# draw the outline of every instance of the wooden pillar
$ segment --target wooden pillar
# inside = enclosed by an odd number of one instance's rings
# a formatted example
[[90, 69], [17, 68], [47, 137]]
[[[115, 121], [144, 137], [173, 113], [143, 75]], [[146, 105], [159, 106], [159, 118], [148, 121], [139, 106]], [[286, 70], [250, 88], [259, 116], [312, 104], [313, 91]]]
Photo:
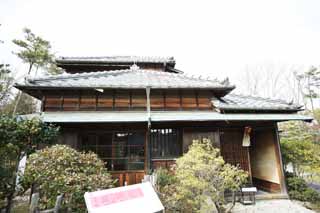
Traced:
[[40, 111], [41, 113], [45, 111], [45, 104], [47, 99], [45, 94], [42, 98], [41, 102], [41, 106]]
[[277, 123], [274, 123], [275, 139], [275, 147], [277, 162], [277, 167], [279, 176], [281, 192], [283, 194], [288, 194], [286, 184], [285, 177], [285, 173], [283, 165], [281, 150], [280, 144], [280, 140]]

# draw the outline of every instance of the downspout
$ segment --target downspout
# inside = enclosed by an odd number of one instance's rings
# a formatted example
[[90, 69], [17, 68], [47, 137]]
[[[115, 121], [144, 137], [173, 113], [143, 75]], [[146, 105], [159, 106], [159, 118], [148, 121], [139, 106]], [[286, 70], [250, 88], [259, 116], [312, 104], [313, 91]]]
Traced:
[[149, 86], [146, 87], [147, 103], [147, 111], [148, 127], [148, 131], [151, 127], [151, 114], [150, 99], [150, 91], [151, 87]]
[[146, 163], [147, 173], [150, 173], [152, 165], [151, 158], [151, 153], [152, 155], [151, 148], [151, 115], [150, 98], [150, 93], [151, 87], [149, 86], [146, 87], [147, 105], [147, 118], [148, 122], [147, 127], [147, 134], [146, 149], [146, 159], [147, 157]]

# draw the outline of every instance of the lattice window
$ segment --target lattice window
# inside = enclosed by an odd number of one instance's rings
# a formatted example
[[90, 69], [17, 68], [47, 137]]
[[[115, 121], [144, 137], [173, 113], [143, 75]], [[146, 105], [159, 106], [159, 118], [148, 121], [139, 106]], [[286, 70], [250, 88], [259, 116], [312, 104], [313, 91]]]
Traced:
[[169, 158], [181, 156], [182, 152], [182, 141], [180, 133], [177, 129], [152, 129], [151, 132], [151, 142], [152, 158]]

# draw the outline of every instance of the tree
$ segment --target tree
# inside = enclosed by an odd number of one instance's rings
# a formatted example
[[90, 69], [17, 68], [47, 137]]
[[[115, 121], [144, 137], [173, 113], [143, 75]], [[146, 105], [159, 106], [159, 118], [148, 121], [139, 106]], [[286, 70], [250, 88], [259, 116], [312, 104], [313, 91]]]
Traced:
[[[220, 151], [212, 146], [209, 140], [204, 139], [202, 142], [194, 141], [190, 147], [188, 152], [181, 157], [177, 159], [173, 173], [175, 177], [174, 179], [174, 183], [168, 187], [168, 191], [165, 190], [165, 196], [169, 197], [164, 201], [167, 206], [175, 208], [174, 210], [182, 212], [190, 212], [211, 211], [212, 206], [215, 206], [218, 212], [222, 212], [225, 207], [224, 195], [225, 191], [237, 191], [247, 180], [248, 174], [240, 169], [224, 162], [223, 158], [219, 155]], [[227, 210], [230, 211], [232, 207]]]
[[[16, 55], [25, 63], [29, 66], [28, 70], [27, 75], [30, 75], [34, 67], [36, 72], [40, 68], [47, 70], [49, 70], [51, 74], [56, 74], [61, 73], [61, 69], [58, 69], [54, 62], [54, 55], [51, 51], [51, 47], [50, 42], [32, 33], [30, 29], [26, 28], [23, 30], [24, 34], [24, 40], [14, 39], [13, 42], [15, 44], [20, 48], [19, 52], [13, 53]], [[13, 110], [13, 114], [15, 114], [21, 97], [21, 91], [17, 96], [17, 100]]]
[[256, 96], [267, 98], [276, 99], [284, 99], [289, 102], [292, 102], [296, 104], [302, 104], [302, 96], [301, 91], [298, 80], [296, 78], [296, 70], [300, 70], [303, 68], [299, 66], [293, 66], [285, 65], [270, 63], [264, 63], [266, 64], [256, 65], [252, 66], [252, 65], [246, 67], [245, 71], [240, 73], [238, 78], [239, 80], [238, 87], [239, 85], [239, 91], [247, 95]]
[[[4, 43], [4, 41], [0, 39], [0, 43]], [[1, 27], [1, 23], [0, 25]]]
[[304, 96], [310, 100], [311, 109], [314, 116], [315, 116], [314, 98], [317, 98], [319, 95], [319, 91], [318, 91], [320, 84], [320, 70], [317, 68], [312, 66], [305, 72], [301, 74], [297, 74], [296, 77], [298, 81], [303, 82], [302, 88], [301, 89]]
[[19, 115], [30, 114], [36, 112], [37, 107], [37, 103], [34, 98], [29, 95], [25, 93], [21, 93], [20, 101], [17, 104], [18, 98], [18, 96], [15, 96], [13, 100], [5, 105], [2, 110], [4, 114], [8, 114], [9, 115], [13, 114], [14, 107], [16, 106], [16, 110], [15, 114]]
[[85, 202], [83, 196], [85, 192], [109, 188], [114, 186], [114, 182], [107, 170], [103, 161], [99, 159], [97, 155], [91, 152], [87, 153], [79, 152], [65, 145], [54, 145], [54, 146], [40, 150], [30, 156], [23, 179], [24, 185], [27, 188], [34, 184], [39, 187], [40, 197], [40, 208], [53, 208], [57, 195], [64, 194], [64, 204], [65, 208], [69, 208], [73, 212], [86, 212]]
[[1, 112], [3, 108], [8, 102], [9, 98], [11, 94], [11, 89], [13, 81], [13, 77], [11, 75], [10, 65], [8, 64], [0, 64], [0, 106]]
[[28, 64], [29, 65], [28, 74], [27, 72], [28, 76], [31, 72], [33, 67], [36, 67], [36, 69], [41, 68], [45, 68], [51, 63], [53, 63], [54, 56], [51, 52], [51, 46], [49, 42], [50, 41], [45, 40], [31, 32], [31, 30], [27, 28], [26, 27], [23, 31], [25, 35], [25, 39], [23, 40], [13, 39], [13, 43], [20, 47], [21, 49], [19, 52], [15, 53], [23, 62]]
[[25, 120], [20, 118], [4, 116], [0, 116], [0, 156], [1, 154], [0, 163], [0, 200], [6, 200], [6, 207], [5, 205], [6, 212], [10, 212], [13, 197], [14, 197], [16, 190], [15, 190], [18, 165], [20, 161], [24, 156], [29, 154], [35, 151], [39, 145], [44, 144], [48, 144], [53, 143], [56, 139], [58, 135], [59, 128], [44, 123], [36, 119]]
[[288, 165], [292, 164], [293, 173], [298, 176], [302, 177], [305, 171], [310, 169], [315, 171], [320, 169], [320, 158], [319, 154], [320, 150], [320, 145], [315, 143], [315, 141], [317, 134], [317, 130], [314, 130], [303, 123], [297, 122], [287, 122], [281, 125], [281, 130], [284, 130], [281, 134], [281, 146], [284, 166], [288, 171]]

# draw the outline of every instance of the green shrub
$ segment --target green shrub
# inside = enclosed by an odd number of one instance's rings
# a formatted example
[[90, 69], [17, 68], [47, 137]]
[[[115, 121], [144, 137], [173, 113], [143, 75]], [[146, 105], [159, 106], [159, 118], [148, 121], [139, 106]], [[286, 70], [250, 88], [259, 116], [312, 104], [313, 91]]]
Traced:
[[64, 145], [56, 145], [49, 148], [42, 149], [31, 155], [28, 160], [24, 177], [23, 182], [24, 187], [30, 187], [33, 183], [39, 188], [40, 196], [40, 208], [44, 209], [53, 207], [57, 196], [60, 194], [64, 194], [64, 198], [63, 207], [72, 209], [72, 212], [85, 212], [84, 193], [86, 192], [113, 187], [114, 183], [106, 169], [103, 161], [98, 158], [96, 154], [92, 153], [82, 153]]
[[162, 168], [160, 168], [156, 170], [155, 173], [157, 177], [156, 184], [160, 191], [163, 187], [174, 184], [175, 179], [174, 175], [167, 170], [168, 169]]
[[308, 186], [306, 182], [303, 178], [295, 176], [289, 173], [287, 176], [287, 184], [290, 198], [302, 201], [306, 201], [314, 203], [320, 202], [320, 194], [315, 190], [309, 187]]
[[[174, 184], [163, 187], [165, 196], [161, 196], [167, 209], [176, 212], [212, 212], [214, 204], [218, 210], [221, 211], [225, 208], [224, 192], [227, 190], [236, 191], [247, 181], [248, 174], [240, 169], [224, 162], [223, 158], [220, 155], [219, 149], [214, 148], [209, 140], [204, 140], [202, 141], [194, 141], [185, 155], [177, 159], [174, 171], [174, 178], [171, 179], [170, 174], [164, 173], [161, 184], [168, 183], [172, 180]], [[210, 199], [212, 203], [208, 202]]]

